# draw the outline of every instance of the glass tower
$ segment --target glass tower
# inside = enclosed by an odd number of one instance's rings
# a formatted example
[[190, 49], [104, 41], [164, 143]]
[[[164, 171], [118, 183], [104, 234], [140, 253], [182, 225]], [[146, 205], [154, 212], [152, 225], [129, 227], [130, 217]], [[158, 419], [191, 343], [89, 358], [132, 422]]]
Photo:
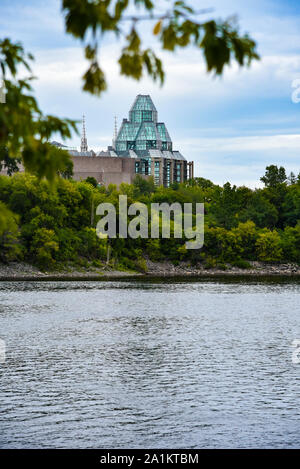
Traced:
[[172, 141], [164, 122], [158, 122], [158, 114], [154, 103], [149, 95], [138, 95], [135, 100], [129, 112], [129, 119], [124, 118], [114, 143], [115, 156], [124, 157], [136, 158], [135, 167], [135, 172], [144, 176], [153, 176], [156, 185], [163, 185], [167, 187], [174, 182], [179, 183], [187, 180], [187, 162], [183, 155], [178, 151], [174, 151]]
[[130, 156], [129, 150], [134, 150], [137, 156], [146, 156], [149, 149], [166, 150], [172, 151], [172, 142], [168, 132], [164, 123], [158, 122], [158, 116], [157, 111], [150, 96], [148, 95], [138, 95], [135, 100], [129, 112], [129, 119], [124, 119], [116, 139], [115, 148], [118, 154], [124, 156]]

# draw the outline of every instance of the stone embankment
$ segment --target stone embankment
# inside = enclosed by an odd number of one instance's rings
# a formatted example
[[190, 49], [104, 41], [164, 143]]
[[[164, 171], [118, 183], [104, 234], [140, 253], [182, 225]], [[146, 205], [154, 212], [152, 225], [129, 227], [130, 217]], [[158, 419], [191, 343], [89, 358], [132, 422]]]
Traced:
[[250, 262], [250, 268], [244, 269], [228, 265], [221, 268], [212, 268], [208, 269], [201, 265], [192, 266], [187, 263], [182, 262], [177, 265], [167, 261], [161, 262], [152, 262], [147, 259], [147, 272], [144, 273], [114, 270], [104, 265], [102, 268], [90, 266], [86, 268], [79, 268], [72, 266], [67, 266], [64, 270], [46, 272], [26, 263], [22, 263], [0, 264], [0, 280], [36, 280], [59, 279], [102, 279], [121, 277], [143, 276], [150, 277], [174, 277], [197, 276], [202, 277], [211, 276], [280, 276], [284, 277], [293, 276], [300, 276], [300, 266], [295, 264], [269, 264], [258, 262]]

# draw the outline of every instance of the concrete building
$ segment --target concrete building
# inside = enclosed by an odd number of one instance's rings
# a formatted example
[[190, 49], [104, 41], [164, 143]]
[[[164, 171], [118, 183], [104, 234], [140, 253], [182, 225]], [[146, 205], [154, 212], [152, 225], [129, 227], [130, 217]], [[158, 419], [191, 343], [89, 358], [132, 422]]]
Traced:
[[115, 132], [112, 144], [104, 151], [96, 152], [88, 148], [85, 123], [85, 119], [83, 115], [83, 123], [80, 151], [55, 141], [50, 143], [57, 147], [68, 151], [72, 155], [74, 180], [84, 180], [89, 176], [93, 177], [100, 183], [106, 185], [112, 183], [119, 186], [122, 182], [132, 183], [137, 173], [146, 178], [153, 176], [156, 185], [162, 185], [166, 187], [175, 182], [179, 183], [194, 177], [193, 161], [188, 162], [180, 152], [173, 149], [173, 143], [167, 130], [165, 123], [158, 121], [158, 113], [149, 95], [138, 95], [135, 100], [129, 112], [129, 119], [124, 119], [118, 132], [115, 122]]
[[122, 182], [131, 183], [137, 173], [146, 178], [153, 175], [156, 185], [162, 185], [166, 187], [175, 182], [181, 182], [194, 177], [193, 170], [193, 162], [188, 162], [180, 152], [173, 149], [173, 143], [167, 130], [165, 123], [158, 121], [158, 113], [149, 95], [138, 95], [135, 100], [129, 112], [129, 119], [124, 119], [118, 132], [115, 124], [115, 133], [112, 146], [108, 147], [106, 151], [95, 152], [88, 149], [84, 117], [80, 152], [75, 149], [69, 149], [74, 165], [74, 179], [79, 180], [92, 175], [99, 182], [105, 184], [113, 183], [118, 185]]

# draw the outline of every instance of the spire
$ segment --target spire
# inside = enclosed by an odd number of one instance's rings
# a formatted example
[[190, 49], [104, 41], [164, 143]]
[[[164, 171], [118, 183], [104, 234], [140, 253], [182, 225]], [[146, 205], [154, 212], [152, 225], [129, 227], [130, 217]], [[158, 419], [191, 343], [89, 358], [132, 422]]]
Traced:
[[117, 121], [117, 116], [115, 116], [114, 119], [114, 131], [112, 143], [113, 144], [113, 148], [115, 148], [118, 132]]
[[82, 129], [81, 146], [81, 152], [85, 152], [88, 151], [87, 139], [86, 136], [85, 121], [85, 117], [83, 114], [82, 125]]

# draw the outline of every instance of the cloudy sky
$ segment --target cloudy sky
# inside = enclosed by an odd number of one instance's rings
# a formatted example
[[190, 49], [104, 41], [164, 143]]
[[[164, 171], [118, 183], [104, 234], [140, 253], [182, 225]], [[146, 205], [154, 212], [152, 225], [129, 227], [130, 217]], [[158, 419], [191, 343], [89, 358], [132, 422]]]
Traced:
[[[18, 40], [35, 56], [34, 73], [38, 79], [35, 83], [37, 97], [44, 112], [81, 120], [82, 113], [86, 115], [89, 148], [102, 149], [111, 144], [115, 114], [120, 122], [128, 113], [129, 108], [137, 94], [150, 94], [158, 110], [159, 120], [165, 122], [174, 143], [174, 149], [180, 150], [188, 160], [195, 160], [195, 175], [208, 178], [221, 185], [227, 181], [241, 185], [259, 186], [259, 179], [268, 164], [284, 165], [288, 171], [300, 172], [300, 105], [291, 100], [293, 80], [300, 79], [300, 1], [296, 0], [224, 0], [189, 1], [194, 8], [212, 7], [215, 11], [207, 17], [222, 18], [237, 14], [242, 31], [247, 31], [257, 42], [261, 61], [253, 64], [250, 69], [241, 69], [234, 65], [226, 70], [222, 78], [214, 78], [206, 73], [201, 53], [194, 49], [188, 49], [175, 54], [161, 53], [166, 71], [166, 81], [162, 88], [146, 79], [140, 82], [120, 77], [118, 71], [117, 60], [121, 45], [111, 36], [101, 45], [100, 60], [105, 71], [109, 86], [108, 91], [99, 99], [81, 91], [81, 77], [86, 69], [82, 48], [78, 41], [65, 34], [60, 0], [0, 0], [0, 19], [1, 37], [9, 37], [14, 41]], [[75, 135], [68, 145], [79, 146], [79, 138]], [[149, 43], [147, 29], [143, 26], [144, 43]], [[157, 4], [162, 8], [163, 0]]]

